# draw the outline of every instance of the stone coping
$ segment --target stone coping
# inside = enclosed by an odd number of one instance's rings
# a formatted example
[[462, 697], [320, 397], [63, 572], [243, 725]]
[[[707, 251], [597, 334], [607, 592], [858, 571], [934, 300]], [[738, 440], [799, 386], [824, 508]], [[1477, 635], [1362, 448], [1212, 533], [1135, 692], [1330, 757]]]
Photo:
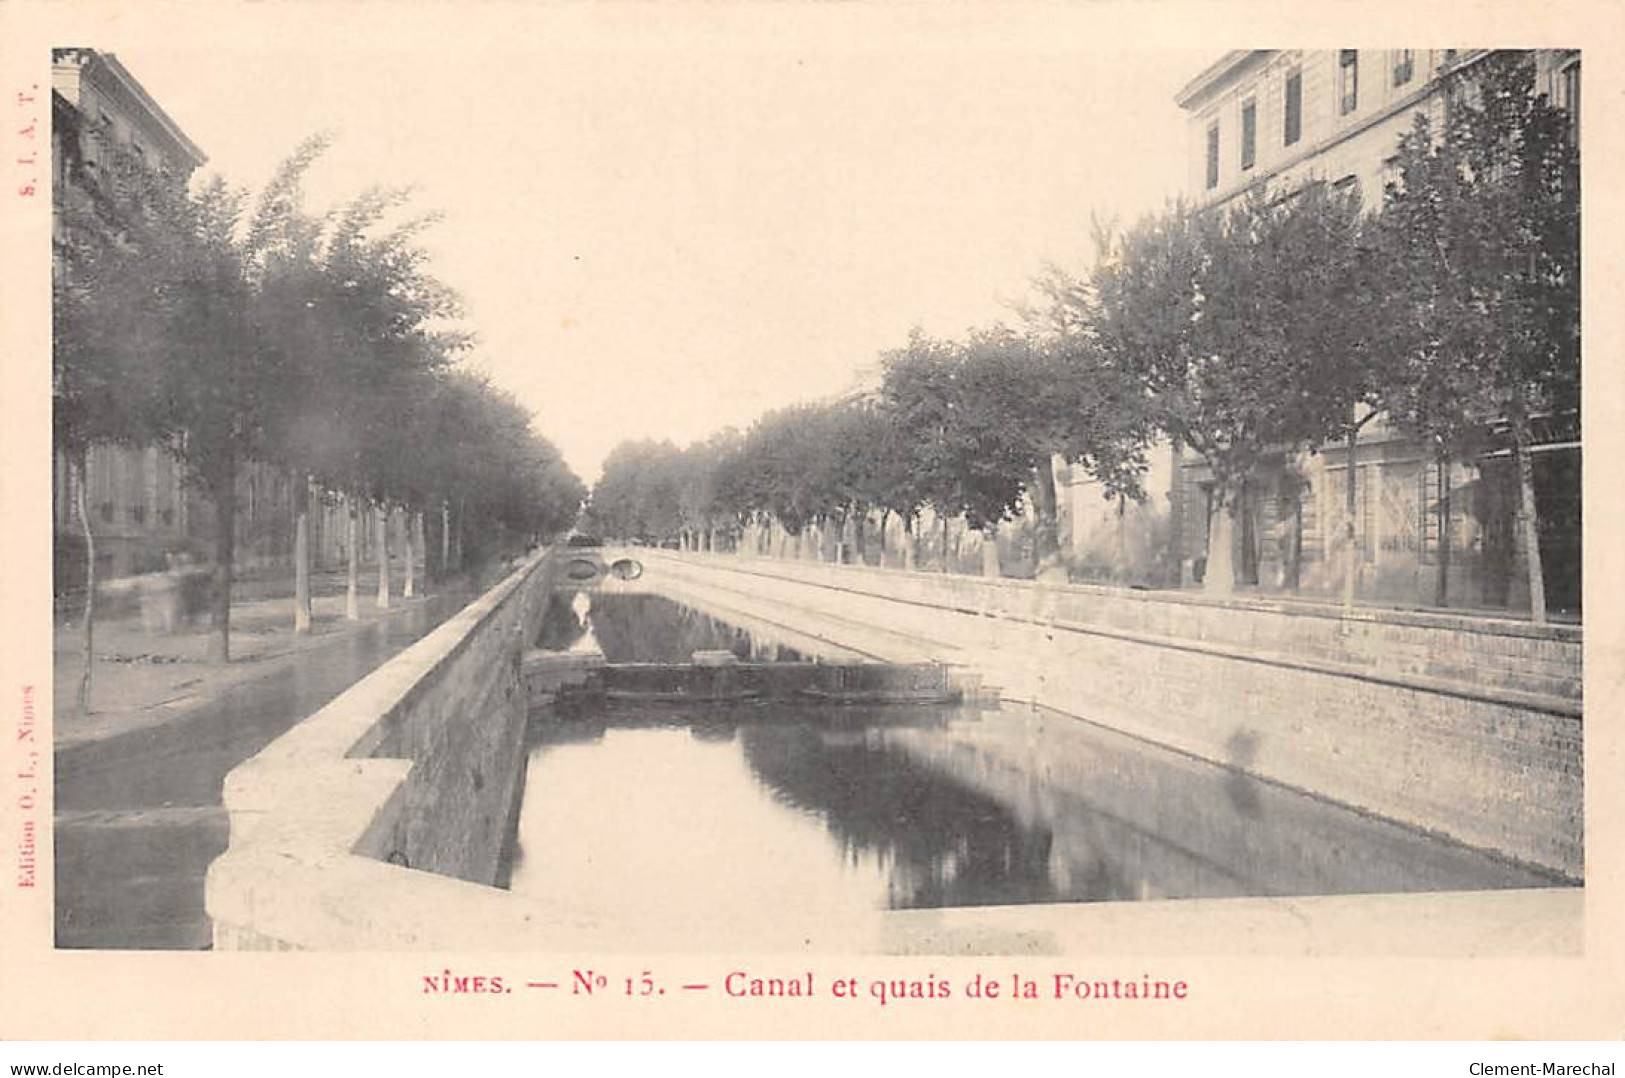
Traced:
[[1559, 623], [1540, 625], [1516, 618], [1362, 605], [1346, 611], [1336, 604], [1311, 600], [1241, 596], [1220, 597], [1184, 590], [1139, 588], [1076, 582], [1061, 583], [1005, 577], [995, 578], [959, 573], [945, 573], [745, 555], [683, 552], [630, 547], [646, 556], [692, 559], [717, 564], [768, 564], [813, 572], [833, 570], [874, 576], [878, 579], [910, 580], [923, 583], [948, 581], [961, 586], [987, 586], [1045, 593], [1106, 597], [1137, 602], [1179, 604], [1350, 622], [1359, 622], [1578, 643], [1583, 641], [1583, 626]]
[[[766, 572], [757, 567], [804, 564], [770, 559], [699, 555], [709, 567], [849, 593], [876, 599], [1115, 639], [1147, 646], [1180, 650], [1243, 662], [1260, 663], [1429, 693], [1434, 693], [1579, 719], [1583, 718], [1583, 700], [1569, 697], [1363, 666], [1325, 658], [1235, 646], [1194, 638], [1168, 636], [1059, 618], [1044, 618], [1009, 610], [977, 610], [929, 598], [890, 594], [809, 578], [811, 574]], [[1147, 593], [1082, 585], [1048, 585], [1035, 582], [948, 575], [949, 580], [995, 586], [1013, 585], [1085, 594], [1105, 594], [1115, 598], [1141, 598]], [[1297, 616], [1298, 610], [1206, 599], [1192, 604]], [[877, 580], [898, 575], [891, 570], [812, 563], [825, 573], [842, 572], [877, 574]], [[926, 584], [943, 579], [941, 574], [906, 573], [901, 575]], [[1388, 624], [1416, 624], [1368, 615], [1358, 620]], [[1457, 632], [1455, 625], [1431, 622], [1425, 627]], [[1181, 596], [1160, 601], [1192, 601], [1194, 597]], [[1444, 622], [1469, 620], [1445, 617]], [[1472, 631], [1489, 632], [1480, 626]]]
[[[264, 926], [284, 906], [294, 915], [320, 918], [298, 900], [300, 888], [319, 886], [309, 875], [335, 879], [369, 875], [366, 865], [395, 869], [354, 852], [384, 808], [401, 787], [414, 764], [408, 760], [371, 757], [387, 736], [388, 719], [417, 694], [435, 671], [456, 657], [478, 630], [551, 555], [544, 550], [529, 558], [503, 581], [231, 771], [223, 782], [222, 801], [230, 822], [229, 848], [210, 866], [205, 887], [207, 913], [216, 921], [236, 926]], [[296, 931], [288, 938], [299, 946], [325, 945]], [[453, 885], [461, 881], [415, 872], [414, 876]], [[358, 906], [365, 909], [370, 899], [358, 894]]]

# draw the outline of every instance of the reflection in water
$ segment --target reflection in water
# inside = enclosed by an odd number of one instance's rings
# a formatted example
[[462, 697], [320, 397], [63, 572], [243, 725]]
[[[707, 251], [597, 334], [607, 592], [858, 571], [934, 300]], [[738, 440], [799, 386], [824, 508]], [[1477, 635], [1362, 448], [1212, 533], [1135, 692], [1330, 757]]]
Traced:
[[777, 704], [712, 708], [626, 708], [584, 723], [544, 721], [535, 733], [518, 835], [524, 858], [513, 875], [512, 889], [568, 900], [607, 918], [720, 921], [806, 914], [858, 923], [878, 909], [1074, 901], [1471, 889], [1549, 885], [1555, 881], [1466, 849], [1083, 723], [1055, 716], [937, 707], [825, 708]]
[[808, 661], [806, 656], [790, 648], [757, 637], [692, 608], [657, 595], [557, 590], [551, 596], [543, 617], [537, 647], [554, 651], [601, 650], [608, 662], [688, 663], [696, 650], [730, 650], [743, 661]]
[[[849, 858], [861, 851], [880, 851], [889, 869], [886, 880], [887, 905], [896, 908], [997, 904], [1054, 900], [1047, 867], [1053, 837], [1045, 826], [1023, 827], [998, 801], [916, 760], [890, 743], [882, 726], [885, 715], [850, 716], [843, 710], [840, 728], [822, 728], [811, 723], [756, 723], [742, 729], [742, 754], [775, 800], [826, 821], [832, 837]], [[915, 730], [941, 729], [941, 721], [923, 724], [915, 720]]]

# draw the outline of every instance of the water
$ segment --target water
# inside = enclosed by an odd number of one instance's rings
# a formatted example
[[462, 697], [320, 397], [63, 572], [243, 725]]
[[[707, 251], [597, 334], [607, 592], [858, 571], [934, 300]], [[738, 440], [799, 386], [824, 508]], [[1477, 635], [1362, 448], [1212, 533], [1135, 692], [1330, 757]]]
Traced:
[[[792, 924], [807, 918], [861, 932], [883, 910], [1039, 903], [1547, 887], [1557, 880], [1486, 855], [1071, 718], [1014, 707], [988, 710], [953, 706], [834, 707], [773, 705], [619, 706], [582, 720], [540, 717], [534, 728], [510, 878], [511, 890], [542, 896], [610, 923], [684, 927]], [[653, 599], [636, 607], [666, 625], [692, 626], [693, 620]]]
[[750, 634], [699, 610], [653, 594], [633, 593], [610, 593], [560, 590], [553, 593], [544, 615], [537, 646], [560, 651], [601, 650], [608, 662], [688, 663], [696, 650], [728, 650], [744, 661], [807, 661], [810, 657], [790, 647], [765, 638], [762, 633]]

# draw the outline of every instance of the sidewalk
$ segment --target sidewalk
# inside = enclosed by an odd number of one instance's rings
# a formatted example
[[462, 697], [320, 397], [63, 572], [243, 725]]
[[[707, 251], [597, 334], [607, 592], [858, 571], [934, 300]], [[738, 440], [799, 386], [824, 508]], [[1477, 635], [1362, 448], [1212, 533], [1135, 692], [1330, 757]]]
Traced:
[[[392, 569], [393, 596], [388, 611], [376, 607], [377, 571], [363, 571], [360, 581], [360, 621], [347, 621], [344, 616], [346, 575], [341, 571], [312, 574], [313, 616], [310, 634], [294, 634], [292, 580], [253, 583], [251, 590], [264, 598], [234, 598], [231, 614], [231, 663], [210, 663], [206, 653], [215, 632], [211, 626], [189, 626], [170, 633], [144, 629], [139, 614], [95, 623], [95, 658], [88, 715], [79, 715], [75, 702], [83, 667], [83, 627], [77, 618], [54, 625], [53, 655], [55, 743], [59, 749], [165, 723], [240, 684], [274, 675], [288, 667], [288, 657], [330, 645], [370, 623], [414, 609], [425, 601], [421, 579], [418, 596], [407, 600], [399, 595], [403, 577]], [[439, 581], [433, 586], [437, 595], [457, 588], [458, 581]]]

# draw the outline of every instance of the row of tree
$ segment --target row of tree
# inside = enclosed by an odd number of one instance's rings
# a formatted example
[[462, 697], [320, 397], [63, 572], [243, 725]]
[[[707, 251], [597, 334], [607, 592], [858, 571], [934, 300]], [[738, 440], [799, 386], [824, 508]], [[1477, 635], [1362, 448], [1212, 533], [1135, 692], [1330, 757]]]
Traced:
[[[1311, 181], [1290, 190], [1256, 190], [1217, 211], [1176, 205], [1118, 234], [1097, 227], [1097, 263], [1087, 275], [1049, 269], [1019, 332], [999, 325], [951, 342], [915, 333], [905, 347], [884, 355], [881, 390], [863, 399], [787, 408], [762, 417], [743, 436], [730, 432], [682, 451], [668, 443], [628, 443], [611, 455], [590, 502], [591, 518], [607, 534], [657, 541], [739, 529], [768, 516], [794, 536], [810, 523], [842, 525], [855, 515], [897, 513], [910, 530], [921, 507], [991, 532], [1028, 496], [1036, 509], [1040, 572], [1056, 560], [1052, 453], [1078, 463], [1117, 498], [1139, 498], [1147, 444], [1161, 436], [1200, 455], [1212, 477], [1206, 586], [1220, 592], [1235, 586], [1231, 531], [1245, 485], [1267, 458], [1343, 442], [1348, 452], [1345, 596], [1353, 599], [1356, 441], [1361, 428], [1379, 416], [1419, 441], [1443, 464], [1500, 446], [1515, 459], [1534, 618], [1546, 617], [1530, 452], [1542, 424], [1577, 431], [1579, 383], [1579, 159], [1570, 118], [1536, 93], [1529, 54], [1503, 51], [1446, 78], [1442, 123], [1421, 112], [1400, 143], [1379, 212], [1363, 213], [1358, 192]], [[1440, 602], [1449, 565], [1440, 566]]]
[[251, 460], [287, 469], [299, 501], [296, 622], [309, 628], [307, 497], [343, 497], [351, 506], [349, 611], [356, 616], [357, 507], [371, 506], [379, 529], [380, 571], [387, 573], [387, 513], [405, 511], [408, 566], [424, 510], [440, 510], [443, 525], [468, 534], [550, 535], [573, 522], [586, 491], [551, 444], [534, 432], [524, 408], [456, 361], [470, 347], [456, 296], [430, 273], [419, 237], [433, 215], [403, 216], [405, 193], [374, 189], [321, 217], [303, 209], [302, 179], [327, 143], [318, 137], [299, 147], [255, 199], [217, 179], [195, 188], [103, 145], [93, 166], [68, 139], [68, 184], [60, 185], [54, 298], [53, 435], [75, 475], [89, 556], [85, 621], [88, 679], [94, 610], [94, 538], [84, 500], [84, 454], [92, 443], [160, 444], [169, 450], [215, 509], [215, 655], [230, 658], [229, 618], [238, 475]]
[[1100, 389], [1113, 373], [1097, 366], [1097, 353], [995, 327], [960, 341], [941, 340], [916, 332], [905, 346], [883, 356], [884, 378], [879, 393], [829, 402], [796, 405], [766, 414], [742, 435], [730, 430], [682, 450], [669, 442], [625, 442], [610, 454], [588, 505], [588, 526], [608, 535], [703, 549], [738, 543], [744, 528], [775, 524], [797, 540], [809, 526], [836, 535], [836, 557], [864, 559], [868, 523], [876, 514], [882, 544], [894, 516], [903, 523], [905, 564], [913, 565], [916, 527], [926, 508], [942, 524], [955, 517], [991, 535], [1031, 494], [1040, 510], [1040, 562], [1057, 563], [1052, 454], [1081, 463], [1117, 497], [1139, 497], [1146, 432], [1130, 428], [1136, 413]]

